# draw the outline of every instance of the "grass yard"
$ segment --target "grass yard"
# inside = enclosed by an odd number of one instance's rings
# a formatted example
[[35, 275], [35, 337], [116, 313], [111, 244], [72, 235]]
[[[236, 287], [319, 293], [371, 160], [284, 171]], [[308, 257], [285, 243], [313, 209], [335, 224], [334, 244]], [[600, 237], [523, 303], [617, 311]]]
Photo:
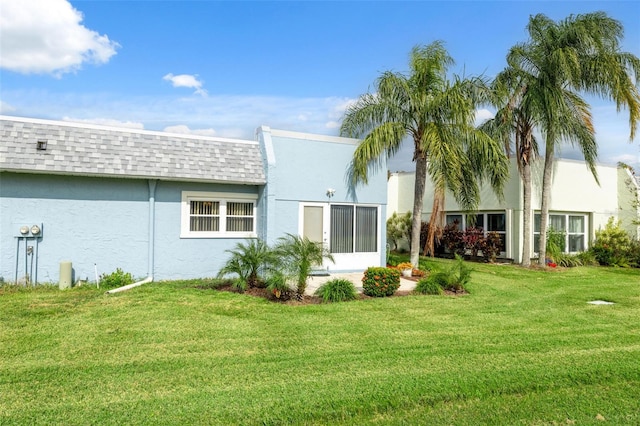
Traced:
[[[197, 281], [157, 283], [109, 296], [93, 288], [22, 290], [10, 287], [0, 288], [0, 424], [97, 424], [444, 424], [449, 425], [640, 424], [640, 270], [585, 267], [545, 272], [510, 266], [474, 264], [468, 296], [408, 296], [321, 305], [290, 306], [244, 295], [197, 288]], [[613, 301], [615, 305], [595, 306], [585, 302], [597, 299]]]

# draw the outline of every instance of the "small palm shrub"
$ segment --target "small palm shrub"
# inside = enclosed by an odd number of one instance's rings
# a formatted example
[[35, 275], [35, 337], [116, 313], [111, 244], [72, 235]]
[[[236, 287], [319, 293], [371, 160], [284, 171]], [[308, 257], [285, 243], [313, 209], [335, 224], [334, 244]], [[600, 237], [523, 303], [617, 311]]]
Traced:
[[118, 268], [115, 271], [109, 274], [104, 273], [100, 276], [99, 280], [100, 286], [108, 289], [121, 287], [130, 284], [134, 283], [134, 280], [131, 273], [125, 272], [122, 269]]
[[233, 250], [226, 250], [231, 256], [219, 272], [218, 277], [221, 278], [231, 274], [238, 277], [234, 286], [237, 290], [243, 292], [249, 287], [263, 287], [263, 281], [260, 275], [277, 262], [277, 257], [264, 241], [259, 239], [247, 239], [245, 242], [237, 243]]
[[471, 269], [458, 254], [456, 255], [454, 264], [450, 267], [442, 271], [438, 271], [431, 274], [429, 278], [442, 287], [443, 289], [457, 293], [462, 292], [466, 292], [467, 290], [466, 286], [470, 279], [471, 273]]
[[444, 293], [443, 287], [440, 283], [438, 279], [433, 276], [436, 274], [433, 274], [428, 277], [419, 280], [415, 288], [415, 292], [422, 294], [429, 295], [440, 295]]
[[369, 267], [364, 273], [362, 280], [364, 294], [375, 297], [381, 297], [390, 296], [394, 294], [400, 286], [400, 270], [382, 267]]
[[269, 276], [266, 280], [266, 287], [270, 294], [272, 298], [282, 301], [286, 301], [292, 298], [295, 294], [295, 289], [287, 282], [287, 278], [284, 274], [280, 273], [274, 273]]
[[291, 234], [286, 234], [286, 236], [279, 238], [278, 243], [275, 248], [275, 253], [280, 257], [284, 268], [292, 275], [296, 277], [296, 297], [301, 301], [307, 286], [307, 278], [315, 265], [321, 265], [325, 258], [333, 262], [333, 257], [325, 246], [321, 243], [312, 241], [307, 238]]
[[344, 279], [332, 279], [323, 284], [316, 290], [315, 294], [322, 298], [323, 302], [327, 303], [334, 302], [338, 302], [354, 300], [357, 298], [357, 292], [354, 285], [351, 281]]

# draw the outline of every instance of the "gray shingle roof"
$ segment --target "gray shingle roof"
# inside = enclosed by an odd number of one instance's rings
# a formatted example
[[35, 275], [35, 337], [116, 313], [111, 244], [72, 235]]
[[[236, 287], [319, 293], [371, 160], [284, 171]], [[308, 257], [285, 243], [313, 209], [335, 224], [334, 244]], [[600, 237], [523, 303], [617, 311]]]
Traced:
[[[136, 178], [154, 178], [166, 180], [216, 182], [248, 184], [262, 184], [266, 182], [260, 150], [257, 142], [187, 135], [180, 135], [142, 130], [120, 129], [102, 126], [4, 116], [0, 116], [0, 171], [5, 171]], [[46, 150], [37, 150], [37, 141], [47, 141]]]

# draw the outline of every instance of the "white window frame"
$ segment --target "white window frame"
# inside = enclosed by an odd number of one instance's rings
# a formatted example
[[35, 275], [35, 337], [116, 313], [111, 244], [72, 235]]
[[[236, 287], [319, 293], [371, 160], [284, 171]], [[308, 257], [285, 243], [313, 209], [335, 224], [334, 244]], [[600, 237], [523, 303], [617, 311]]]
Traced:
[[[211, 192], [189, 191], [183, 191], [181, 199], [181, 229], [180, 238], [257, 238], [257, 222], [258, 212], [257, 204], [258, 194], [253, 194]], [[191, 201], [204, 201], [217, 202], [220, 204], [219, 213], [220, 222], [219, 231], [190, 231], [190, 211]], [[244, 231], [238, 232], [226, 231], [227, 213], [227, 202], [249, 203], [253, 203], [253, 220], [252, 227], [253, 231], [249, 232]]]
[[[549, 216], [564, 216], [564, 223], [565, 229], [561, 231], [565, 233], [565, 247], [563, 252], [569, 254], [574, 254], [589, 250], [589, 213], [573, 212], [551, 212], [549, 212]], [[584, 235], [584, 246], [582, 251], [573, 252], [569, 251], [569, 235]], [[569, 221], [571, 216], [576, 217], [584, 217], [584, 223], [583, 221], [584, 228], [582, 233], [573, 232], [569, 233]], [[535, 227], [536, 221], [536, 217], [542, 214], [538, 211], [533, 213], [532, 233], [533, 237], [532, 242], [532, 249], [535, 249], [535, 243], [539, 240], [540, 232], [536, 232]], [[534, 251], [535, 254], [539, 255], [538, 251]], [[548, 227], [550, 222], [548, 219], [547, 223]]]
[[[352, 237], [353, 241], [351, 251], [339, 253], [330, 253], [339, 255], [379, 253], [381, 244], [380, 237], [381, 239], [381, 216], [380, 218], [381, 210], [379, 205], [342, 203], [329, 203], [329, 218], [331, 217], [331, 207], [336, 206], [345, 206], [353, 208], [352, 220], [353, 226]], [[373, 251], [356, 251], [357, 239], [357, 207], [376, 209], [376, 249]], [[329, 220], [329, 232], [328, 247], [331, 248], [331, 221]]]
[[[485, 226], [482, 227], [483, 235], [486, 238], [489, 232], [494, 232], [500, 235], [504, 235], [505, 243], [503, 248], [500, 253], [502, 255], [506, 255], [507, 251], [508, 240], [509, 218], [506, 211], [483, 211], [472, 213], [456, 212], [445, 212], [445, 226], [447, 223], [447, 216], [462, 216], [462, 222], [460, 225], [459, 231], [464, 232], [469, 226], [467, 223], [467, 216], [472, 215], [483, 216], [483, 221]], [[505, 231], [488, 230], [489, 215], [495, 215], [497, 214], [502, 214], [505, 218]], [[476, 227], [477, 223], [473, 226]]]

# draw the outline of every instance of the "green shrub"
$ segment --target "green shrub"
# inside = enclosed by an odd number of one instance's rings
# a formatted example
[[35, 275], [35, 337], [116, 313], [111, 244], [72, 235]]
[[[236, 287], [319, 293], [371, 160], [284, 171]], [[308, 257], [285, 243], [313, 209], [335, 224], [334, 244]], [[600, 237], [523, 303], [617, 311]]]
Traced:
[[403, 262], [408, 257], [405, 255], [400, 255], [392, 253], [389, 253], [388, 257], [387, 258], [387, 262], [389, 266], [397, 266], [398, 264]]
[[104, 273], [100, 276], [99, 281], [100, 287], [109, 289], [112, 288], [116, 288], [130, 284], [134, 282], [134, 280], [131, 273], [125, 272], [118, 267], [115, 271], [109, 274]]
[[355, 286], [351, 281], [344, 279], [332, 279], [323, 284], [316, 290], [315, 294], [322, 298], [323, 302], [327, 303], [332, 302], [337, 302], [355, 300], [357, 297], [357, 292]]
[[555, 262], [558, 266], [567, 267], [573, 267], [582, 266], [583, 264], [581, 257], [577, 254], [560, 253], [553, 257]]
[[428, 277], [419, 280], [415, 288], [416, 293], [431, 295], [439, 295], [443, 294], [443, 287], [434, 276], [436, 274], [433, 274]]
[[621, 228], [621, 221], [614, 222], [614, 218], [610, 217], [607, 224], [604, 229], [600, 229], [596, 231], [596, 239], [590, 250], [594, 255], [600, 265], [609, 266], [620, 266], [625, 267], [630, 265], [633, 249], [633, 242], [631, 238], [624, 229]]
[[458, 254], [456, 255], [454, 264], [445, 270], [432, 273], [429, 278], [446, 290], [458, 293], [467, 291], [466, 286], [470, 279], [471, 269]]
[[375, 297], [383, 297], [393, 295], [400, 285], [400, 277], [401, 273], [396, 269], [381, 267], [369, 267], [364, 273], [362, 281], [364, 294]]
[[564, 231], [558, 231], [553, 228], [549, 228], [547, 232], [546, 252], [546, 256], [554, 261], [555, 263], [560, 264], [559, 259], [564, 252], [565, 248], [565, 242], [566, 236]]
[[576, 258], [580, 261], [581, 265], [586, 266], [598, 266], [599, 264], [593, 252], [589, 250], [587, 251], [582, 252], [575, 254]]
[[629, 261], [629, 265], [636, 268], [640, 268], [640, 240], [633, 240], [630, 248]]

